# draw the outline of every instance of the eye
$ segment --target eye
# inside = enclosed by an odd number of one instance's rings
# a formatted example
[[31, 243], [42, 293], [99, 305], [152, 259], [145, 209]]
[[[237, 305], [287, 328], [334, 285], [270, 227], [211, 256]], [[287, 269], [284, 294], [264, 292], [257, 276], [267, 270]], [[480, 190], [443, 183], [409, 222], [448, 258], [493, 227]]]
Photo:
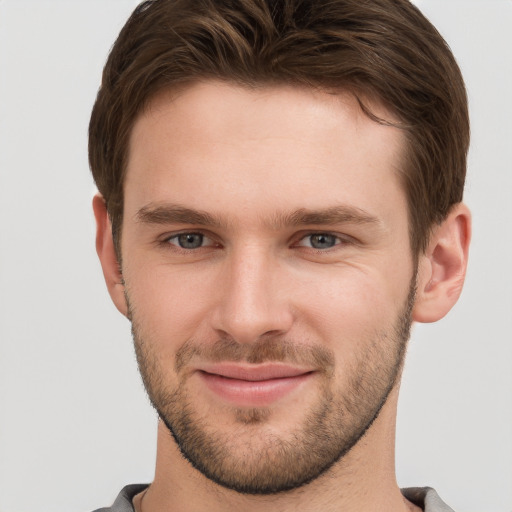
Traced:
[[337, 236], [327, 233], [314, 233], [306, 236], [299, 241], [298, 245], [304, 247], [310, 247], [314, 249], [320, 250], [325, 249], [329, 249], [341, 243], [341, 239]]
[[181, 247], [179, 248], [191, 250], [196, 249], [204, 246], [213, 244], [212, 240], [200, 233], [181, 233], [167, 238], [166, 242]]

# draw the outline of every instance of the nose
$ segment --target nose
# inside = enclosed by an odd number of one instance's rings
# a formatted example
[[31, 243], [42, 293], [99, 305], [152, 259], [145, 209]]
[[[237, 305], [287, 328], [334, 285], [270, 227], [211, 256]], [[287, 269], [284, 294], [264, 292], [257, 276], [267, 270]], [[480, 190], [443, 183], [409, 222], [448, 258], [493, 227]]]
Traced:
[[213, 317], [213, 327], [221, 337], [229, 337], [240, 343], [253, 343], [263, 336], [276, 336], [286, 334], [293, 324], [293, 313], [290, 299], [287, 290], [285, 270], [276, 256], [270, 254], [262, 248], [254, 248], [248, 247], [238, 251], [225, 261], [225, 265], [218, 291], [219, 297]]

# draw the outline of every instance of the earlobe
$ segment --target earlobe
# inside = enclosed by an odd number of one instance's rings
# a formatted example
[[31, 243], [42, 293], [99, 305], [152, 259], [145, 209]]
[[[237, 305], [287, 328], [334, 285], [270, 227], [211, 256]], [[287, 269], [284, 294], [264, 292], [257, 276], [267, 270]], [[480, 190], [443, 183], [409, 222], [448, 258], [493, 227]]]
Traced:
[[471, 216], [468, 208], [462, 202], [453, 207], [446, 219], [439, 225], [434, 228], [426, 252], [419, 257], [416, 300], [413, 312], [413, 320], [420, 322], [434, 322], [444, 317], [457, 301], [461, 293], [465, 278], [468, 258], [468, 252], [471, 233]]
[[116, 307], [123, 315], [127, 316], [128, 310], [125, 297], [123, 280], [112, 236], [112, 229], [110, 220], [103, 197], [98, 192], [93, 199], [93, 208], [96, 221], [96, 249], [102, 268], [106, 284], [110, 295]]

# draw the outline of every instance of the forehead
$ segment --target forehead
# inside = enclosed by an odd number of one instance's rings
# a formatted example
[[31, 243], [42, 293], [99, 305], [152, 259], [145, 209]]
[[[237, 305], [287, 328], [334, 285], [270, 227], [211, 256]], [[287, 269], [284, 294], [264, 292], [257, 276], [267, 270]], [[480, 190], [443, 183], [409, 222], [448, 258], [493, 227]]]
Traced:
[[[370, 119], [362, 110], [355, 96], [347, 92], [332, 94], [312, 89], [287, 86], [264, 87], [251, 89], [219, 82], [196, 83], [179, 91], [168, 91], [157, 95], [135, 122], [131, 136], [125, 187], [125, 213], [153, 202], [172, 202], [202, 209], [221, 209], [229, 204], [240, 206], [246, 211], [253, 208], [261, 213], [269, 208], [316, 208], [335, 203], [351, 204], [365, 209], [383, 203], [382, 194], [393, 192], [403, 199], [398, 175], [404, 146], [403, 134], [397, 128], [381, 125]], [[369, 104], [371, 111], [380, 118], [391, 119], [390, 114], [379, 104]]]

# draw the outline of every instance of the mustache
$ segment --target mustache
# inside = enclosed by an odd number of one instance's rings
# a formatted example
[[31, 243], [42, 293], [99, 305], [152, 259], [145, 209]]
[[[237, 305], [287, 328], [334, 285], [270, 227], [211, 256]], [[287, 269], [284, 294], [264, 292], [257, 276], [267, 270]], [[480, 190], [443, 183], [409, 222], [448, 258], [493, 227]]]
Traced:
[[251, 344], [241, 343], [229, 338], [222, 338], [212, 343], [205, 344], [190, 339], [182, 345], [176, 353], [175, 366], [176, 374], [189, 365], [192, 360], [196, 358], [202, 361], [215, 362], [243, 362], [251, 364], [258, 364], [268, 362], [281, 362], [294, 364], [306, 367], [310, 367], [328, 374], [332, 374], [334, 370], [335, 360], [333, 352], [324, 347], [308, 345], [287, 340], [277, 340], [273, 337], [264, 337]]

